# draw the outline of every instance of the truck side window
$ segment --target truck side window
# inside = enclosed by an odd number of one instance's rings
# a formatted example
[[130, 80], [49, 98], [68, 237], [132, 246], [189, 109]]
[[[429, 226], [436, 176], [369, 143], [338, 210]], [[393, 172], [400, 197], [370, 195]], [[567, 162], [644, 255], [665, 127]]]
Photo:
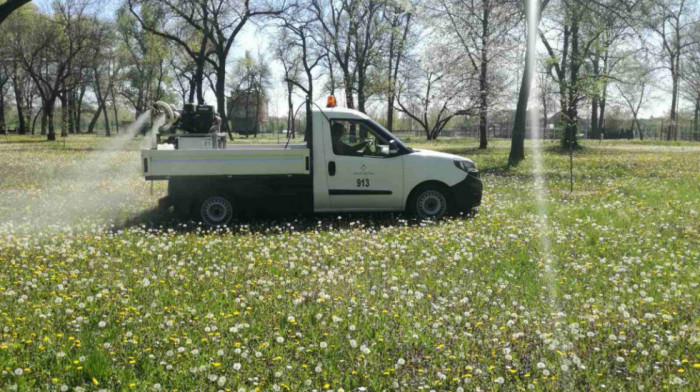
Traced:
[[361, 121], [345, 120], [331, 120], [331, 139], [333, 152], [335, 155], [348, 156], [358, 156], [385, 157], [389, 156], [389, 141], [369, 124]]

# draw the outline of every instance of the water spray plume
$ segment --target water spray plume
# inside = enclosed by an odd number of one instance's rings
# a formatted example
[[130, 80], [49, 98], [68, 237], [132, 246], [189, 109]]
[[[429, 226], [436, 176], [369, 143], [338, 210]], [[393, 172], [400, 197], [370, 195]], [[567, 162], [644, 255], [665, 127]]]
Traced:
[[[139, 159], [135, 155], [139, 153], [127, 147], [150, 120], [153, 113], [149, 110], [138, 116], [122, 135], [104, 139], [104, 143], [94, 150], [87, 153], [85, 158], [68, 163], [59, 171], [51, 182], [37, 191], [31, 199], [21, 199], [21, 203], [11, 209], [7, 219], [0, 226], [10, 226], [32, 231], [39, 229], [70, 230], [73, 224], [95, 222], [105, 218], [113, 222], [129, 216], [128, 212], [142, 204], [134, 190], [143, 187], [140, 175]], [[16, 200], [11, 197], [2, 197], [6, 200]], [[155, 120], [154, 127], [156, 127], [159, 119]]]

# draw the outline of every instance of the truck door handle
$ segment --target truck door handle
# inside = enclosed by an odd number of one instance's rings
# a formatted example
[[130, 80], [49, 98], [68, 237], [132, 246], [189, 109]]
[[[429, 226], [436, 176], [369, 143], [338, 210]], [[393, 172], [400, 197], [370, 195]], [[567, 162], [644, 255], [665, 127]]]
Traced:
[[330, 176], [334, 176], [336, 172], [336, 166], [334, 161], [330, 161], [328, 164], [328, 172]]

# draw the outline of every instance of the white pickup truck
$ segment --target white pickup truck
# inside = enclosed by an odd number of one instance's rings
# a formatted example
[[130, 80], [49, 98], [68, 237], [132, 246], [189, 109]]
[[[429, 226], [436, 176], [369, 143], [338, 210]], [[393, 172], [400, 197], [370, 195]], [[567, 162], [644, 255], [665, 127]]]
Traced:
[[168, 195], [161, 203], [174, 206], [178, 213], [190, 216], [210, 226], [224, 225], [237, 215], [253, 212], [287, 211], [309, 213], [369, 211], [408, 211], [420, 219], [438, 219], [447, 213], [467, 211], [481, 204], [482, 188], [479, 173], [473, 161], [459, 156], [427, 150], [412, 149], [366, 115], [354, 110], [338, 108], [313, 110], [311, 131], [305, 144], [272, 145], [226, 145], [225, 136], [215, 133], [186, 134], [171, 137], [164, 143], [159, 142], [155, 147], [141, 152], [145, 180], [169, 180]]

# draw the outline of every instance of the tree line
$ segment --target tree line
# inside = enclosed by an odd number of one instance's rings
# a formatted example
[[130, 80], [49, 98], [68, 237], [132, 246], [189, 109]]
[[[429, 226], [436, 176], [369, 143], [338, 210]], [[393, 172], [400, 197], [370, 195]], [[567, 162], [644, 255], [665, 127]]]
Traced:
[[[206, 90], [214, 93], [218, 113], [227, 119], [227, 93], [249, 92], [264, 95], [273, 84], [285, 85], [289, 131], [294, 131], [294, 96], [308, 97], [306, 111], [310, 113], [313, 101], [327, 94], [338, 95], [345, 106], [363, 111], [382, 109], [387, 127], [391, 131], [397, 118], [411, 119], [430, 141], [458, 117], [478, 118], [479, 148], [487, 148], [489, 123], [494, 112], [515, 106], [510, 163], [522, 161], [529, 108], [536, 107], [546, 116], [558, 113], [564, 147], [577, 147], [581, 118], [588, 118], [593, 132], [603, 130], [611, 102], [625, 107], [633, 118], [632, 126], [643, 139], [637, 116], [655, 94], [670, 97], [668, 139], [678, 138], [678, 115], [681, 99], [693, 104], [696, 121], [700, 111], [700, 31], [697, 2], [688, 0], [263, 0], [124, 0], [113, 16], [102, 16], [99, 2], [84, 0], [54, 0], [48, 10], [29, 4], [18, 9], [0, 25], [0, 43], [5, 50], [0, 55], [0, 127], [5, 128], [4, 107], [14, 106], [19, 120], [18, 132], [34, 132], [35, 128], [52, 140], [56, 137], [54, 122], [60, 122], [62, 135], [93, 131], [102, 117], [107, 135], [111, 135], [109, 117], [116, 118], [118, 106], [140, 115], [155, 101], [164, 99], [203, 104]], [[269, 33], [271, 44], [256, 57], [248, 54], [242, 59], [231, 59], [244, 28], [250, 24]], [[272, 80], [271, 63], [279, 64], [284, 74], [280, 80]], [[87, 129], [80, 128], [83, 114], [92, 114]], [[26, 3], [9, 1], [0, 5], [0, 16], [13, 3]], [[54, 118], [54, 110], [60, 105], [61, 119]], [[532, 92], [539, 99], [529, 100]]]

